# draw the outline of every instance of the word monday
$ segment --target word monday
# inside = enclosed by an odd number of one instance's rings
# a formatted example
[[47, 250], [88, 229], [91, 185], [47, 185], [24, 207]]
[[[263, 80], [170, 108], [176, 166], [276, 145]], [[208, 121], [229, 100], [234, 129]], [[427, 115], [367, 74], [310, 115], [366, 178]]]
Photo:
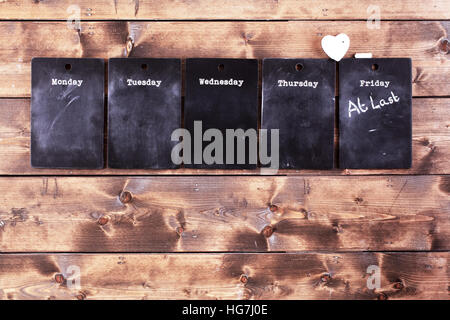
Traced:
[[64, 79], [58, 79], [52, 78], [52, 86], [58, 85], [75, 86], [79, 87], [82, 85], [83, 81], [84, 80]]
[[160, 87], [160, 86], [162, 82], [161, 80], [154, 80], [150, 79], [144, 80], [139, 80], [127, 79], [127, 85], [130, 86], [149, 86]]
[[231, 78], [229, 79], [224, 80], [222, 79], [215, 79], [213, 78], [209, 79], [199, 78], [199, 84], [202, 85], [214, 85], [231, 86], [235, 86], [240, 87], [243, 85], [244, 81], [245, 80], [239, 80]]
[[[380, 99], [377, 104], [376, 102], [375, 104], [373, 97], [369, 95], [371, 110], [382, 109], [383, 106], [391, 105], [400, 101], [399, 97], [395, 95], [393, 91], [390, 91], [391, 95], [385, 99]], [[369, 109], [369, 107], [365, 105], [367, 104], [361, 102], [360, 98], [358, 96], [356, 105], [353, 101], [349, 100], [348, 109], [348, 115], [350, 119], [352, 115], [352, 112], [357, 112], [357, 114], [366, 113]]]
[[278, 80], [277, 83], [278, 83], [278, 87], [310, 87], [315, 89], [318, 85], [318, 82], [314, 82], [306, 80], [302, 81], [294, 81]]

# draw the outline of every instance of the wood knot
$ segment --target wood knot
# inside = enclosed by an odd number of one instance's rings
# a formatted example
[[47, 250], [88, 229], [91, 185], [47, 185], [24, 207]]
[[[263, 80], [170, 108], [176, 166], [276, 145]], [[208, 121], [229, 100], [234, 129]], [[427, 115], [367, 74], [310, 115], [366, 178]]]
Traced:
[[322, 281], [320, 282], [327, 283], [330, 281], [331, 281], [331, 275], [327, 273], [325, 274], [323, 274], [320, 279]]
[[268, 225], [263, 228], [262, 233], [266, 238], [268, 238], [273, 234], [274, 230], [274, 228], [272, 226]]
[[106, 225], [109, 221], [110, 220], [109, 216], [105, 215], [101, 216], [98, 220], [98, 224], [104, 226], [102, 225]]
[[56, 274], [55, 277], [54, 276], [56, 282], [60, 284], [63, 284], [65, 281], [65, 279], [63, 275], [61, 274]]
[[403, 283], [399, 281], [400, 282], [396, 282], [393, 287], [394, 287], [394, 289], [398, 290], [402, 290], [404, 287]]
[[131, 202], [133, 197], [132, 198], [132, 194], [128, 191], [124, 191], [120, 193], [119, 197], [120, 201], [124, 204], [129, 203]]
[[381, 292], [383, 293], [379, 293], [377, 297], [378, 300], [387, 300], [388, 298], [388, 297], [385, 293]]
[[176, 230], [177, 234], [181, 236], [183, 233], [184, 232], [184, 228], [180, 226], [176, 228]]
[[76, 296], [77, 300], [82, 300], [86, 299], [86, 294], [83, 292], [79, 292]]
[[126, 57], [130, 57], [129, 56], [134, 46], [134, 41], [132, 37], [128, 37], [127, 40], [126, 45], [126, 49], [125, 54], [126, 52]]
[[307, 219], [309, 218], [309, 214], [307, 210], [303, 208], [301, 209], [300, 210], [301, 214], [303, 214], [303, 216], [306, 220]]
[[449, 40], [446, 38], [442, 38], [439, 44], [439, 48], [440, 52], [444, 54], [448, 54], [450, 45], [449, 44]]
[[269, 207], [270, 211], [273, 212], [277, 212], [278, 210], [278, 206], [274, 205], [275, 204], [270, 204]]
[[248, 282], [248, 276], [244, 274], [243, 273], [240, 277], [240, 282], [244, 284], [247, 284]]

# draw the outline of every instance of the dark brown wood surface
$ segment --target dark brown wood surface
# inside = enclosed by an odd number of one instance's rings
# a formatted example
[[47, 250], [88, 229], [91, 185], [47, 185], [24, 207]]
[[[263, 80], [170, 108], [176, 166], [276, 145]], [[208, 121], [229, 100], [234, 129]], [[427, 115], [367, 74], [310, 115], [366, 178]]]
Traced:
[[411, 57], [413, 61], [413, 96], [450, 96], [450, 81], [448, 76], [450, 69], [448, 35], [450, 28], [450, 21], [383, 21], [379, 29], [368, 29], [365, 21], [240, 21], [236, 22], [224, 21], [143, 22], [126, 21], [82, 22], [77, 30], [69, 28], [66, 22], [38, 22], [32, 21], [16, 22], [6, 21], [0, 23], [0, 75], [0, 97], [30, 97], [30, 61], [33, 56], [67, 57], [98, 57], [102, 58], [119, 57], [213, 57], [256, 58], [279, 57], [327, 58], [320, 45], [322, 37], [328, 34], [335, 34], [337, 30], [348, 34], [351, 39], [351, 45], [347, 57], [356, 52], [372, 52], [375, 57]]
[[139, 19], [162, 20], [174, 20], [245, 19], [252, 20], [256, 19], [271, 20], [287, 19], [292, 20], [300, 19], [305, 20], [352, 19], [367, 19], [369, 15], [368, 10], [369, 6], [376, 5], [380, 7], [382, 19], [410, 20], [423, 19], [450, 19], [450, 3], [445, 0], [404, 0], [400, 1], [384, 0], [360, 0], [356, 1], [346, 0], [337, 1], [319, 0], [269, 0], [253, 1], [231, 0], [212, 2], [208, 0], [184, 1], [175, 0], [161, 1], [117, 0], [112, 1], [106, 0], [93, 1], [85, 0], [72, 1], [64, 0], [52, 1], [32, 1], [8, 0], [0, 2], [0, 19], [36, 19], [65, 20], [71, 14], [66, 11], [72, 5], [77, 4], [80, 9], [80, 15], [83, 20], [98, 20], [105, 19], [109, 20], [122, 19], [128, 20]]
[[[295, 254], [71, 254], [6, 255], [0, 259], [0, 299], [186, 299], [448, 299], [448, 252], [420, 253], [361, 253]], [[369, 291], [367, 285], [369, 266], [380, 266], [381, 288]], [[72, 275], [78, 266], [80, 273], [80, 290], [73, 286]]]
[[[450, 63], [449, 56], [450, 4], [448, 0], [418, 1], [367, 0], [357, 1], [233, 0], [216, 3], [207, 0], [131, 1], [127, 0], [107, 1], [0, 1], [0, 189], [0, 299], [402, 299], [449, 299], [450, 205]], [[324, 171], [282, 170], [275, 176], [261, 176], [259, 171], [219, 170], [38, 170], [30, 167], [30, 62], [33, 57], [206, 57], [256, 58], [279, 57], [326, 58], [319, 44], [323, 36], [342, 32], [349, 35], [351, 43], [347, 58], [358, 52], [372, 52], [375, 57], [411, 57], [413, 62], [413, 167], [407, 170], [332, 170]], [[370, 289], [367, 285], [369, 266], [378, 266], [381, 272], [381, 289]], [[367, 29], [370, 5], [378, 5], [381, 11], [380, 29]], [[80, 267], [82, 287], [74, 288], [69, 285], [70, 267]], [[80, 7], [80, 26], [74, 29], [65, 21], [73, 16], [74, 3]]]
[[41, 177], [3, 178], [0, 188], [1, 202], [0, 216], [3, 226], [0, 230], [1, 250], [7, 252], [119, 252], [236, 251], [262, 252], [267, 251], [399, 251], [450, 250], [450, 178], [446, 176], [324, 177], [194, 177], [144, 177]]

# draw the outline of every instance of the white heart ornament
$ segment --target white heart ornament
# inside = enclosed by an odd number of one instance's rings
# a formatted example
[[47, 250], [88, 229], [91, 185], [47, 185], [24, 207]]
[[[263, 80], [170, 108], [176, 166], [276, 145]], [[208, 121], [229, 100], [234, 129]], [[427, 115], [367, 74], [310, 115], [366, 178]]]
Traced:
[[336, 61], [340, 61], [345, 55], [349, 48], [350, 44], [350, 38], [346, 34], [342, 33], [335, 36], [328, 35], [322, 38], [321, 44], [324, 51], [330, 58]]

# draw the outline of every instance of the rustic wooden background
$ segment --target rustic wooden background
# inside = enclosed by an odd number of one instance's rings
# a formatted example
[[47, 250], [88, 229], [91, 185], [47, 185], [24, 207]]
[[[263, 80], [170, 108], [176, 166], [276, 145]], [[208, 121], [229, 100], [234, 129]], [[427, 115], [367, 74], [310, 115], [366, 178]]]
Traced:
[[[135, 0], [28, 1], [0, 0], [0, 299], [103, 299], [107, 298], [218, 299], [449, 299], [450, 197], [450, 63], [449, 56], [450, 0], [386, 0], [340, 1], [318, 0], [141, 1]], [[30, 168], [30, 62], [32, 57], [223, 57], [246, 58], [283, 57], [326, 58], [319, 44], [323, 35], [346, 32], [352, 40], [348, 56], [356, 52], [372, 52], [375, 57], [411, 57], [413, 62], [413, 167], [408, 170], [382, 170], [280, 171], [278, 176], [259, 176], [257, 171], [145, 170], [39, 170]], [[382, 22], [379, 31], [366, 28], [368, 5], [380, 5]], [[369, 290], [366, 286], [368, 265], [381, 267], [381, 289]], [[75, 4], [81, 8], [80, 30], [67, 27], [68, 7]], [[66, 280], [72, 274], [68, 266], [79, 265], [81, 272], [81, 290], [71, 289]]]

